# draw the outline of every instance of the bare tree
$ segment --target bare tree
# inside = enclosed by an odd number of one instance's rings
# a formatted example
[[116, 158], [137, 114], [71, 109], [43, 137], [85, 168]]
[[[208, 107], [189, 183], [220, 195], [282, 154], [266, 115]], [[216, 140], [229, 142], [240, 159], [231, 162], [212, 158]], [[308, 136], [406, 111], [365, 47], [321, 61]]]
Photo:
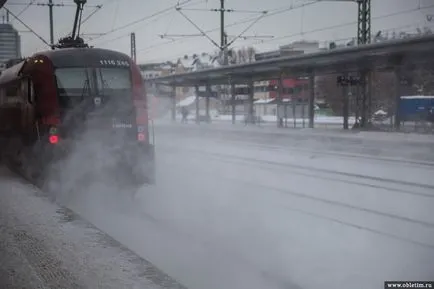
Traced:
[[249, 63], [255, 61], [255, 57], [256, 51], [254, 47], [248, 47], [246, 48], [241, 48], [237, 50], [231, 50], [229, 54], [229, 63], [234, 64], [238, 64]]
[[250, 63], [255, 61], [255, 57], [256, 51], [254, 47], [251, 46], [247, 48], [247, 50], [248, 62]]
[[[228, 60], [228, 64], [232, 65], [236, 64], [249, 63], [255, 61], [255, 57], [256, 51], [254, 47], [248, 47], [246, 48], [241, 48], [237, 50], [235, 49], [229, 49], [227, 52]], [[214, 63], [218, 63], [219, 65], [223, 65], [224, 63], [224, 54], [220, 51], [216, 51], [213, 56], [211, 56], [212, 61], [210, 62]]]

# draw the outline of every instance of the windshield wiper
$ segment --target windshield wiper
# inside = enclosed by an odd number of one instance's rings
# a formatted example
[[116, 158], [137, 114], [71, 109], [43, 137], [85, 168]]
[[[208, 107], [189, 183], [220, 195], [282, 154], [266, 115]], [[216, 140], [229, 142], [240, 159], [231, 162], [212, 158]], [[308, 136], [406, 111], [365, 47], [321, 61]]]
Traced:
[[102, 95], [104, 95], [104, 91], [105, 89], [109, 89], [109, 90], [111, 89], [107, 81], [108, 80], [105, 80], [103, 76], [102, 71], [103, 70], [99, 69], [99, 76], [101, 80], [102, 84]]
[[82, 89], [82, 93], [80, 97], [81, 101], [85, 100], [84, 99], [85, 93], [87, 89], [88, 95], [90, 95], [90, 90], [89, 79], [87, 79], [85, 80], [84, 81]]

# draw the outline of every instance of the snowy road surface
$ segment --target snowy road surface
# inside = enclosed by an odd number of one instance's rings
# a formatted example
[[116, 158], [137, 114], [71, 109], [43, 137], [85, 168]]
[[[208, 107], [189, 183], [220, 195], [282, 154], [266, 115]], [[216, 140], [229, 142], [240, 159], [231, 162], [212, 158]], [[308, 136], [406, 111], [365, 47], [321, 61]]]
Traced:
[[158, 270], [151, 264], [143, 260], [76, 216], [69, 210], [63, 209], [37, 194], [37, 190], [15, 176], [4, 168], [0, 168], [0, 289], [43, 289], [47, 288], [72, 289], [92, 289], [97, 288], [112, 289], [135, 288], [140, 289], [175, 288], [180, 289], [185, 288]]
[[144, 188], [132, 208], [121, 206], [121, 202], [111, 204], [104, 196], [110, 188], [95, 187], [91, 198], [70, 205], [97, 226], [140, 255], [149, 260], [191, 289], [266, 289], [291, 288], [314, 289], [318, 288], [353, 289], [383, 288], [384, 280], [434, 280], [434, 169], [432, 144], [368, 139], [361, 140], [292, 135], [263, 139], [254, 134], [226, 133], [213, 134], [181, 128], [157, 127], [158, 185], [154, 188]]

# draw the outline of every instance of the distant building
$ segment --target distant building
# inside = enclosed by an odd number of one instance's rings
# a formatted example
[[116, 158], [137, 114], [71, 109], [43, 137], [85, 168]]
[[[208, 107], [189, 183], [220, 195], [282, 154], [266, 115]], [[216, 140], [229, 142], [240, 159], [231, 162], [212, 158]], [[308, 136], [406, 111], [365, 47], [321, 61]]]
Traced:
[[295, 52], [296, 53], [302, 53], [304, 54], [317, 52], [320, 50], [319, 43], [318, 41], [297, 41], [290, 44], [281, 46], [279, 50], [282, 51], [282, 54], [291, 54]]
[[[258, 61], [282, 57], [296, 56], [308, 53], [320, 52], [319, 42], [315, 41], [299, 41], [286, 45], [280, 46], [278, 50], [270, 51], [256, 54], [254, 59]], [[294, 78], [287, 78], [283, 79], [283, 92], [282, 99], [295, 100], [299, 102], [305, 102], [309, 92], [308, 81], [305, 79], [300, 79], [296, 77]], [[271, 80], [259, 83], [255, 83], [255, 92], [254, 99], [264, 100], [263, 104], [269, 104], [265, 100], [275, 99], [278, 95], [278, 91], [277, 87], [278, 83], [277, 80]]]
[[8, 61], [8, 60], [21, 58], [21, 41], [20, 36], [18, 32], [11, 24], [5, 23], [1, 23], [0, 26], [0, 63], [4, 63]]

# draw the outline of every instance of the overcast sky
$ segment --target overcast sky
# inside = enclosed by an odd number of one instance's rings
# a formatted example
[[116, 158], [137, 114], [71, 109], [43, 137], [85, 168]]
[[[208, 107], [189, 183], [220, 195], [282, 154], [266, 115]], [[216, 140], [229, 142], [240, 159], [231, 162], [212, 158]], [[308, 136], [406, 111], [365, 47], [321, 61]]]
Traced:
[[[104, 5], [82, 26], [82, 32], [86, 34], [111, 32], [101, 37], [94, 35], [84, 35], [90, 45], [112, 49], [130, 54], [130, 32], [136, 32], [137, 57], [140, 63], [168, 60], [172, 60], [187, 54], [216, 51], [216, 47], [205, 37], [182, 38], [178, 36], [174, 42], [170, 39], [161, 39], [159, 35], [166, 34], [195, 34], [200, 33], [190, 22], [174, 9], [168, 9], [178, 3], [188, 2], [188, 0], [89, 0], [83, 14], [84, 19], [95, 10], [94, 5]], [[272, 50], [283, 44], [287, 44], [297, 40], [316, 40], [323, 42], [330, 40], [344, 40], [356, 36], [357, 5], [353, 2], [340, 1], [290, 0], [226, 0], [225, 4], [228, 9], [255, 11], [269, 11], [267, 16], [255, 23], [244, 35], [249, 36], [258, 36], [275, 37], [261, 39], [257, 38], [239, 39], [232, 46], [237, 47], [254, 45], [258, 51]], [[372, 31], [384, 30], [389, 31], [396, 30], [413, 31], [418, 27], [427, 26], [434, 27], [434, 21], [428, 22], [426, 14], [434, 14], [434, 0], [372, 0]], [[208, 35], [219, 44], [219, 33], [220, 17], [218, 12], [189, 10], [219, 8], [220, 0], [190, 0], [184, 7], [183, 13], [204, 31], [216, 29]], [[49, 42], [49, 15], [47, 6], [31, 5], [20, 15], [20, 19], [28, 25]], [[75, 7], [54, 7], [55, 40], [69, 33], [72, 27]], [[47, 49], [46, 45], [17, 21], [13, 19], [12, 24], [22, 33], [22, 55], [27, 56], [37, 51]], [[29, 2], [44, 3], [49, 0], [9, 0], [6, 6], [15, 14], [20, 13]], [[260, 13], [240, 13], [226, 13], [226, 24], [259, 17]], [[225, 29], [229, 35], [239, 35], [251, 22], [231, 26]], [[55, 4], [73, 4], [73, 0], [53, 0]], [[167, 8], [167, 12], [154, 16], [150, 16]], [[136, 24], [120, 29], [135, 20]], [[284, 11], [273, 16], [272, 14], [277, 11]], [[92, 36], [98, 39], [89, 40]]]

